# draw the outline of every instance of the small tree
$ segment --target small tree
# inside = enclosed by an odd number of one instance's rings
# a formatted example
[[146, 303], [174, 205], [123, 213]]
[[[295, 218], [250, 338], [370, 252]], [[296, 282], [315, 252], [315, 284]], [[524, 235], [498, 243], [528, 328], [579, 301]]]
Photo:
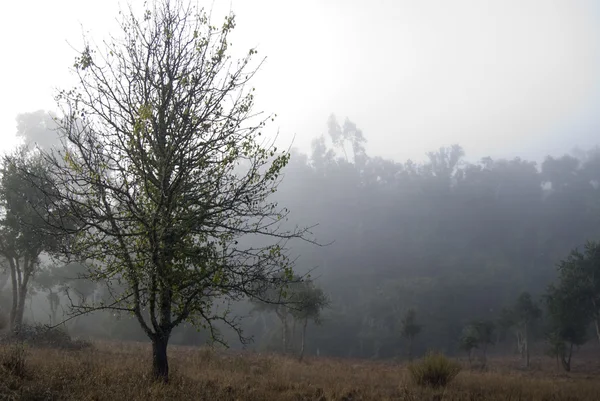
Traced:
[[[63, 294], [72, 301], [83, 302], [91, 300], [97, 287], [97, 282], [90, 280], [86, 277], [87, 270], [84, 264], [79, 262], [72, 262], [65, 264], [57, 264], [53, 263], [41, 268], [34, 277], [34, 286], [38, 289], [47, 293], [48, 302], [51, 312], [51, 322], [54, 326], [58, 323], [57, 314], [61, 301], [60, 294]], [[73, 316], [75, 321], [80, 316]]]
[[476, 320], [473, 324], [478, 334], [479, 341], [483, 354], [483, 366], [484, 368], [487, 362], [487, 352], [488, 346], [494, 343], [494, 337], [495, 325], [493, 322], [486, 320]]
[[514, 330], [517, 338], [517, 346], [520, 353], [526, 362], [526, 367], [529, 367], [530, 361], [530, 356], [529, 345], [532, 326], [541, 316], [542, 312], [538, 305], [533, 301], [529, 293], [523, 292], [518, 298], [514, 305], [510, 308], [503, 311], [500, 321], [500, 325], [506, 328]]
[[294, 318], [302, 323], [301, 346], [299, 356], [300, 361], [303, 359], [305, 348], [306, 333], [308, 321], [311, 320], [317, 324], [321, 324], [321, 312], [329, 303], [328, 299], [321, 288], [316, 287], [312, 281], [306, 281], [292, 294], [291, 313]]
[[54, 326], [57, 322], [57, 314], [60, 303], [59, 289], [57, 288], [60, 283], [60, 279], [53, 273], [51, 267], [46, 267], [41, 269], [34, 277], [34, 288], [46, 293], [49, 309], [50, 307], [50, 324]]
[[215, 341], [224, 341], [213, 323], [218, 320], [234, 328], [244, 342], [238, 318], [231, 316], [229, 303], [243, 299], [260, 297], [266, 286], [285, 286], [292, 276], [292, 264], [286, 254], [287, 240], [305, 237], [308, 230], [283, 226], [288, 211], [267, 199], [276, 190], [281, 178], [280, 173], [289, 160], [289, 153], [281, 152], [261, 139], [262, 131], [269, 117], [261, 118], [253, 110], [254, 94], [247, 84], [257, 70], [249, 68], [255, 49], [250, 50], [244, 58], [235, 63], [228, 55], [229, 33], [236, 27], [233, 15], [227, 16], [219, 28], [211, 25], [205, 13], [182, 0], [155, 0], [138, 18], [133, 11], [123, 14], [120, 38], [108, 40], [103, 48], [93, 47], [88, 41], [73, 65], [78, 83], [74, 89], [60, 92], [57, 98], [64, 117], [57, 121], [63, 142], [61, 151], [43, 153], [52, 166], [51, 176], [59, 193], [58, 202], [79, 225], [66, 231], [72, 236], [66, 253], [86, 262], [88, 279], [106, 283], [111, 290], [111, 301], [74, 303], [74, 313], [86, 313], [100, 309], [131, 313], [152, 342], [152, 371], [156, 379], [167, 382], [169, 371], [167, 348], [173, 329], [186, 322], [208, 328]]
[[10, 271], [9, 264], [6, 258], [0, 255], [0, 291], [4, 289], [5, 285], [7, 284], [10, 277]]
[[469, 326], [464, 327], [460, 338], [460, 348], [467, 353], [470, 367], [472, 367], [472, 357], [473, 351], [479, 347], [479, 341], [478, 334], [475, 329], [472, 325], [467, 325]]
[[408, 357], [409, 361], [412, 361], [413, 355], [413, 346], [415, 337], [420, 333], [422, 329], [421, 325], [417, 324], [416, 317], [416, 311], [413, 309], [409, 309], [406, 313], [401, 320], [401, 336], [408, 341], [407, 349]]
[[487, 361], [487, 347], [494, 342], [494, 334], [495, 326], [493, 322], [486, 320], [475, 320], [465, 327], [461, 336], [461, 348], [469, 353], [469, 361], [471, 365], [472, 359], [471, 355], [474, 349], [481, 349], [482, 353], [482, 368], [485, 368]]
[[566, 354], [566, 347], [564, 339], [562, 339], [558, 330], [549, 330], [546, 335], [546, 339], [548, 346], [546, 353], [547, 355], [556, 359], [557, 370], [560, 366], [562, 359], [567, 359], [566, 365], [568, 365], [570, 370], [570, 356], [567, 358], [563, 358]]
[[281, 329], [282, 351], [284, 354], [288, 352], [290, 335], [289, 324], [290, 319], [293, 319], [293, 315], [290, 312], [290, 303], [295, 292], [298, 291], [298, 286], [302, 285], [302, 276], [294, 275], [285, 288], [278, 285], [265, 287], [262, 292], [261, 296], [251, 300], [254, 305], [253, 310], [261, 313], [270, 312], [274, 312], [281, 323]]
[[550, 319], [550, 324], [547, 337], [550, 346], [549, 353], [557, 358], [561, 362], [564, 369], [568, 372], [571, 370], [571, 361], [574, 347], [582, 346], [587, 340], [587, 331], [590, 321], [590, 317], [582, 307], [580, 298], [571, 293], [567, 289], [551, 285], [548, 290], [546, 297], [546, 302]]
[[600, 242], [596, 242], [588, 241], [585, 245], [582, 253], [577, 249], [572, 250], [566, 259], [559, 262], [558, 269], [560, 284], [564, 291], [568, 292], [578, 299], [579, 307], [586, 311], [590, 318], [594, 323], [598, 341], [600, 341]]

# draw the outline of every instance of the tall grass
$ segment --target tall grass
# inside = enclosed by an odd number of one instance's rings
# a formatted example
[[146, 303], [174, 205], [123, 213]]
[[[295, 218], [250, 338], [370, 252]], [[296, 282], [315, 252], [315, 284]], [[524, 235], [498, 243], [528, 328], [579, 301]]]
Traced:
[[15, 376], [22, 378], [26, 376], [26, 365], [27, 351], [24, 343], [16, 341], [5, 345], [0, 350], [0, 367], [2, 370], [2, 375]]
[[[149, 373], [151, 350], [148, 344], [108, 343], [96, 343], [93, 347], [80, 350], [66, 350], [29, 347], [25, 361], [26, 376], [9, 375], [0, 376], [0, 399], [45, 400], [196, 400], [227, 401], [231, 400], [264, 401], [276, 400], [339, 401], [433, 400], [474, 400], [493, 401], [508, 400], [600, 400], [600, 379], [583, 373], [566, 375], [554, 373], [552, 369], [536, 373], [515, 371], [462, 372], [443, 390], [414, 384], [409, 368], [403, 365], [379, 362], [320, 358], [307, 358], [302, 364], [294, 358], [268, 354], [222, 352], [190, 347], [170, 347], [169, 352], [172, 377], [168, 385], [152, 383]], [[552, 360], [548, 358], [547, 365], [553, 368]], [[494, 366], [495, 361], [490, 359], [490, 365]], [[0, 345], [0, 352], [7, 345]]]

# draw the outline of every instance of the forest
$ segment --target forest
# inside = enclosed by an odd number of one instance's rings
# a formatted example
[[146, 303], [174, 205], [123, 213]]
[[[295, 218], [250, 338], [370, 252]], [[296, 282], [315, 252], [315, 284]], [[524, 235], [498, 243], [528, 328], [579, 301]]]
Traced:
[[[265, 136], [276, 117], [254, 111], [254, 88], [248, 85], [261, 66], [255, 48], [235, 63], [228, 54], [229, 35], [236, 25], [233, 13], [216, 28], [206, 14], [182, 2], [157, 1], [139, 16], [125, 13], [120, 25], [123, 40], [112, 39], [97, 47], [87, 38], [73, 65], [76, 87], [57, 91], [58, 111], [40, 110], [21, 113], [16, 117], [16, 134], [22, 143], [2, 156], [0, 179], [0, 343], [57, 333], [72, 338], [77, 348], [101, 343], [107, 353], [131, 343], [148, 344], [152, 379], [165, 385], [181, 371], [170, 368], [168, 355], [177, 354], [180, 361], [191, 355], [180, 351], [209, 345], [276, 357], [282, 367], [298, 358], [298, 370], [319, 359], [335, 378], [336, 360], [399, 364], [423, 358], [444, 365], [452, 357], [483, 371], [498, 357], [518, 358], [521, 369], [530, 369], [531, 358], [551, 357], [566, 375], [583, 355], [595, 355], [600, 329], [600, 148], [566, 150], [538, 161], [516, 158], [471, 160], [459, 144], [441, 144], [421, 161], [385, 159], [367, 151], [369, 137], [396, 134], [364, 131], [348, 117], [330, 116], [308, 150], [281, 146]], [[254, 370], [237, 367], [245, 375]]]
[[[559, 264], [576, 248], [583, 252], [587, 242], [598, 238], [600, 223], [600, 150], [577, 151], [559, 156], [549, 156], [540, 164], [520, 159], [494, 160], [487, 157], [476, 163], [467, 162], [459, 144], [429, 152], [427, 163], [397, 162], [367, 155], [364, 149], [367, 138], [348, 118], [341, 125], [333, 115], [324, 125], [328, 133], [315, 139], [311, 155], [293, 150], [275, 199], [290, 208], [289, 222], [316, 222], [313, 232], [322, 242], [321, 246], [299, 241], [290, 245], [291, 255], [297, 259], [297, 274], [309, 274], [328, 299], [316, 322], [310, 318], [306, 343], [307, 354], [355, 358], [407, 358], [409, 336], [403, 333], [406, 316], [412, 311], [417, 329], [411, 351], [417, 357], [432, 348], [454, 355], [464, 353], [462, 338], [466, 327], [479, 319], [496, 325], [493, 342], [502, 353], [517, 353], [521, 334], [517, 324], [511, 325], [506, 315], [525, 292], [543, 312], [530, 329], [531, 341], [542, 345], [536, 349], [543, 353], [551, 345], [548, 336], [552, 321], [544, 300], [550, 285], [559, 279]], [[24, 317], [36, 322], [59, 322], [70, 314], [62, 276], [72, 278], [71, 286], [87, 297], [104, 289], [84, 280], [75, 280], [76, 272], [49, 262], [40, 264], [32, 278], [28, 295], [31, 306]], [[233, 312], [243, 318], [241, 324], [249, 349], [282, 351], [282, 320], [275, 309], [242, 300], [233, 306]], [[146, 336], [132, 316], [99, 311], [91, 316], [80, 316], [68, 322], [69, 330], [81, 336], [143, 341]], [[43, 111], [19, 115], [19, 131], [27, 142], [53, 144], [52, 119]], [[209, 331], [183, 325], [173, 335], [173, 344], [200, 345], [211, 340]], [[302, 319], [289, 317], [287, 352], [298, 352]], [[9, 269], [4, 270], [3, 311], [11, 308]], [[236, 332], [221, 326], [229, 347], [242, 347]], [[596, 337], [591, 316], [586, 321], [586, 340]]]

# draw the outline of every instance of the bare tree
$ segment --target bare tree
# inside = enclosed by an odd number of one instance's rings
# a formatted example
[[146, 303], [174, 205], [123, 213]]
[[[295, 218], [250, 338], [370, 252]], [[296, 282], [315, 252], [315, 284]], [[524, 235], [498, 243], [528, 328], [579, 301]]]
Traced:
[[121, 37], [108, 40], [101, 49], [87, 41], [73, 67], [79, 83], [74, 89], [59, 92], [58, 98], [64, 117], [57, 121], [63, 142], [62, 150], [43, 153], [53, 166], [51, 178], [60, 194], [59, 202], [69, 210], [65, 215], [78, 222], [77, 228], [68, 230], [72, 237], [65, 253], [86, 261], [88, 278], [106, 283], [112, 301], [73, 303], [73, 313], [84, 313], [101, 309], [129, 312], [134, 315], [153, 345], [153, 374], [156, 379], [167, 382], [169, 371], [167, 348], [172, 329], [185, 322], [207, 327], [216, 341], [224, 342], [213, 322], [220, 321], [236, 330], [241, 340], [245, 340], [237, 319], [229, 313], [229, 303], [243, 298], [259, 298], [267, 286], [284, 286], [292, 276], [292, 262], [286, 254], [288, 240], [295, 238], [306, 239], [307, 229], [283, 227], [288, 210], [268, 200], [280, 182], [280, 174], [290, 155], [261, 140], [262, 130], [269, 118], [253, 112], [253, 89], [246, 86], [256, 71], [249, 66], [255, 49], [237, 62], [227, 56], [229, 34], [235, 26], [234, 15], [228, 15], [220, 27], [213, 27], [204, 12], [183, 1], [158, 0], [138, 18], [132, 10], [122, 15]]

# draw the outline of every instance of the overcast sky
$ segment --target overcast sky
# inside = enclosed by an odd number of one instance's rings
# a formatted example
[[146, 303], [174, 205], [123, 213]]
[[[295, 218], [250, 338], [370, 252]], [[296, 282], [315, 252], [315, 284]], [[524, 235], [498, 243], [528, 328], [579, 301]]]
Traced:
[[[463, 145], [471, 161], [486, 155], [535, 158], [567, 151], [575, 146], [588, 147], [599, 142], [600, 122], [600, 1], [594, 0], [306, 0], [215, 0], [215, 15], [219, 19], [230, 6], [238, 17], [233, 47], [239, 51], [256, 45], [267, 61], [255, 82], [259, 109], [280, 115], [271, 129], [281, 131], [281, 139], [288, 145], [295, 133], [295, 144], [307, 150], [312, 138], [325, 132], [327, 116], [331, 113], [354, 120], [368, 138], [368, 152], [399, 160], [422, 158], [425, 152], [454, 142]], [[56, 107], [53, 98], [56, 88], [67, 86], [75, 52], [68, 44], [79, 45], [83, 28], [100, 40], [113, 30], [119, 2], [115, 0], [24, 0], [4, 2], [0, 9], [4, 17], [0, 29], [3, 58], [0, 69], [3, 80], [0, 110], [0, 150], [15, 146], [15, 118], [18, 113]]]

